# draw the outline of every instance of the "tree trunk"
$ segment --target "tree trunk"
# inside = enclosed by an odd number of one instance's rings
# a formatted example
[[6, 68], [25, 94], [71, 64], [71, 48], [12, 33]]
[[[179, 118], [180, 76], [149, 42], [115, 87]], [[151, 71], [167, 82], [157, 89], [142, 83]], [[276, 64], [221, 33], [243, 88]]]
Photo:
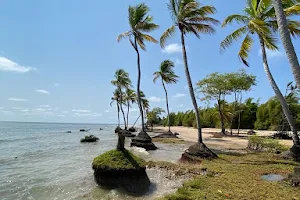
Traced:
[[122, 91], [120, 88], [120, 100], [121, 104], [120, 102], [120, 108], [123, 115], [124, 124], [125, 128], [126, 131], [127, 129], [126, 120], [125, 115], [122, 104], [123, 100], [122, 97], [123, 99], [122, 95]]
[[225, 128], [224, 117], [221, 106], [221, 100], [220, 99], [216, 102], [218, 102], [218, 109], [221, 122], [221, 131], [224, 135], [225, 133]]
[[[239, 135], [240, 131], [240, 127], [241, 117], [241, 108], [239, 108], [239, 112], [238, 125], [238, 130], [237, 134]], [[239, 104], [240, 106], [242, 103], [242, 95], [241, 93]]]
[[134, 127], [137, 122], [141, 116], [139, 116], [134, 123], [133, 126]]
[[170, 118], [169, 114], [170, 116], [169, 110], [168, 99], [168, 95], [164, 82], [162, 78], [162, 84], [165, 92], [166, 98], [166, 102], [167, 114], [168, 128], [169, 126], [168, 130], [169, 128], [169, 132], [171, 132], [170, 127]]
[[237, 94], [235, 91], [234, 94], [235, 100], [233, 105], [233, 109], [230, 125], [230, 134], [233, 135], [233, 129], [232, 131], [233, 127], [232, 129], [234, 118], [235, 118], [237, 103]]
[[181, 39], [183, 55], [184, 65], [185, 69], [185, 73], [189, 90], [190, 95], [192, 102], [192, 103], [194, 107], [196, 119], [198, 132], [198, 142], [199, 144], [203, 143], [202, 132], [200, 118], [198, 107], [195, 96], [193, 87], [192, 82], [190, 75], [188, 66], [187, 57], [186, 51], [185, 44], [184, 34], [182, 30], [181, 31]]
[[289, 108], [286, 101], [284, 97], [280, 91], [271, 73], [268, 65], [266, 51], [264, 42], [262, 38], [260, 36], [260, 43], [262, 52], [264, 69], [272, 87], [276, 95], [279, 100], [282, 107], [282, 109], [285, 115], [290, 126], [291, 130], [293, 134], [292, 135], [293, 141], [295, 145], [299, 145], [299, 138], [297, 132], [296, 126], [293, 118], [290, 113]]
[[135, 48], [137, 55], [137, 59], [138, 73], [137, 90], [137, 97], [138, 105], [140, 112], [142, 124], [142, 132], [147, 132], [145, 131], [144, 114], [141, 102], [140, 90], [141, 74], [140, 60], [140, 56], [137, 44], [137, 40], [135, 36], [134, 41]]
[[125, 136], [123, 136], [121, 132], [118, 133], [118, 137], [117, 150], [123, 151], [124, 149], [125, 151]]
[[120, 127], [120, 112], [119, 103], [117, 101], [117, 105], [118, 119], [118, 127]]
[[273, 4], [275, 11], [277, 19], [278, 26], [281, 39], [286, 53], [293, 73], [294, 77], [295, 80], [298, 88], [300, 88], [300, 68], [298, 59], [292, 42], [290, 33], [288, 27], [286, 18], [282, 5], [282, 1], [280, 0], [273, 0]]
[[129, 117], [130, 107], [130, 103], [131, 102], [127, 101], [127, 127], [129, 127]]

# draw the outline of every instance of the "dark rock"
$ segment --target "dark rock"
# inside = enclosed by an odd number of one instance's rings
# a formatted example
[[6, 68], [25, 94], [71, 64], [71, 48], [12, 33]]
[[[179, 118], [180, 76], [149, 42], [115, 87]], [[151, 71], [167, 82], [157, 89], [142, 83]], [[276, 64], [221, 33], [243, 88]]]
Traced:
[[91, 130], [92, 129], [80, 129], [80, 132], [87, 132]]
[[206, 145], [202, 143], [198, 143], [196, 144], [191, 146], [182, 154], [181, 161], [196, 162], [202, 161], [200, 160], [202, 159], [213, 159], [218, 157], [216, 154], [207, 147], [206, 146]]
[[118, 133], [122, 131], [123, 129], [121, 127], [117, 126], [115, 130], [115, 133]]
[[273, 134], [273, 138], [278, 139], [292, 139], [292, 137], [287, 133], [289, 132], [278, 132]]
[[277, 150], [276, 149], [275, 154], [281, 154], [281, 151]]
[[126, 137], [133, 137], [137, 136], [133, 134], [128, 130], [124, 130], [120, 131], [121, 134]]
[[252, 130], [251, 130], [247, 132], [247, 135], [256, 135], [256, 132]]
[[103, 128], [100, 128], [100, 130], [103, 130]]
[[167, 133], [163, 133], [159, 135], [152, 137], [155, 138], [178, 138], [176, 135], [171, 132], [165, 132]]
[[176, 136], [181, 135], [179, 133], [175, 132], [174, 135]]
[[136, 132], [136, 128], [132, 127], [131, 126], [128, 130], [131, 132]]
[[79, 141], [81, 142], [84, 143], [88, 142], [87, 143], [93, 142], [97, 142], [99, 139], [99, 138], [93, 135], [89, 135], [91, 136], [85, 136], [85, 138], [83, 138]]
[[67, 131], [64, 133], [72, 133], [72, 131]]
[[143, 148], [147, 150], [147, 151], [150, 150], [156, 150], [157, 148], [152, 142], [152, 140], [150, 136], [144, 131], [142, 130], [136, 137], [132, 139], [131, 146], [134, 146]]

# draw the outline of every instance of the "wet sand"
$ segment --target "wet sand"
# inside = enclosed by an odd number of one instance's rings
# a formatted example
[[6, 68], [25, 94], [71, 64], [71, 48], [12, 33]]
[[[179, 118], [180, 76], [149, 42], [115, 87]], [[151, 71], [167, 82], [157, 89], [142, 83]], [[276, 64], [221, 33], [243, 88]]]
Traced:
[[[240, 137], [230, 137], [216, 138], [212, 138], [212, 133], [220, 132], [221, 130], [220, 129], [210, 128], [204, 128], [202, 129], [203, 135], [203, 139], [205, 143], [208, 147], [226, 149], [231, 149], [235, 150], [244, 149], [246, 148], [248, 143], [246, 132], [250, 130], [240, 130]], [[173, 132], [177, 132], [179, 133], [178, 137], [188, 142], [197, 142], [198, 134], [198, 133], [197, 129], [185, 127], [171, 127], [171, 131]], [[273, 131], [259, 131], [255, 130], [256, 134], [259, 136], [270, 136], [275, 132]], [[291, 146], [293, 145], [292, 140], [280, 140], [280, 143], [284, 145], [292, 147]], [[166, 127], [155, 127], [153, 132], [158, 131], [166, 131], [169, 129]], [[233, 134], [237, 133], [237, 130], [233, 130]]]

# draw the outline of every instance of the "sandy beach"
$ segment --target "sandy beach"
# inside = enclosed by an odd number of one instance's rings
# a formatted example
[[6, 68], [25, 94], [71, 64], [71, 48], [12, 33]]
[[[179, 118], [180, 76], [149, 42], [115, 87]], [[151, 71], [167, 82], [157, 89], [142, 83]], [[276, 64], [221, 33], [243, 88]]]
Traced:
[[[244, 149], [246, 148], [248, 143], [246, 132], [250, 130], [240, 130], [240, 136], [246, 136], [244, 137], [230, 137], [216, 138], [212, 138], [212, 133], [218, 132], [222, 131], [220, 129], [210, 128], [204, 128], [202, 129], [203, 133], [203, 137], [205, 144], [209, 147], [225, 149], [231, 149], [235, 150]], [[179, 133], [178, 137], [188, 142], [197, 142], [197, 137], [198, 139], [197, 133], [197, 129], [185, 127], [171, 127], [171, 131]], [[255, 130], [256, 134], [259, 136], [270, 136], [275, 132], [273, 131], [260, 131]], [[280, 143], [287, 146], [292, 146], [292, 140], [280, 140]], [[169, 127], [156, 127], [155, 126], [154, 131], [167, 131]], [[237, 133], [237, 130], [233, 130], [233, 133]]]

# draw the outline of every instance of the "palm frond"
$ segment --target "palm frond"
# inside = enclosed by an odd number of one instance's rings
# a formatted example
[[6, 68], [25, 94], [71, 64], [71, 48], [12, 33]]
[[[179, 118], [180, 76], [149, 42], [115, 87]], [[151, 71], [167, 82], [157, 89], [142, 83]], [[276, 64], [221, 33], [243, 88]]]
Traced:
[[147, 41], [155, 43], [158, 43], [158, 41], [151, 36], [146, 34], [141, 34], [141, 37]]
[[249, 67], [249, 64], [247, 60], [249, 56], [249, 53], [251, 49], [253, 44], [253, 40], [250, 35], [251, 34], [247, 34], [245, 38], [242, 43], [241, 47], [238, 54], [239, 57], [245, 65]]
[[248, 29], [247, 26], [244, 26], [240, 28], [235, 31], [229, 35], [222, 41], [220, 46], [221, 50], [221, 52], [225, 50], [227, 48], [231, 46], [233, 42], [238, 40], [242, 35], [247, 33]]
[[126, 38], [130, 36], [132, 32], [130, 31], [126, 31], [128, 32], [125, 32], [121, 34], [117, 37], [117, 41], [120, 42], [121, 40]]
[[297, 4], [292, 6], [284, 9], [284, 12], [286, 16], [295, 16], [300, 14], [300, 5], [299, 3]]
[[278, 48], [276, 44], [277, 43], [277, 39], [271, 34], [265, 34], [260, 36], [263, 38], [266, 48], [267, 48], [274, 51], [277, 50], [278, 50]]
[[215, 33], [215, 29], [210, 25], [206, 24], [190, 23], [191, 26], [196, 30], [197, 30], [197, 32], [208, 34], [212, 34]]
[[250, 20], [248, 16], [247, 16], [236, 14], [228, 16], [224, 21], [223, 20], [222, 27], [228, 26], [227, 25], [232, 23], [234, 22], [237, 22], [238, 24], [243, 23], [243, 24], [247, 24], [249, 21]]
[[160, 76], [161, 78], [160, 72], [156, 71], [158, 72], [154, 72], [153, 76], [154, 75], [153, 81], [155, 84], [157, 80]]
[[162, 48], [164, 48], [167, 40], [172, 37], [175, 33], [176, 30], [174, 25], [172, 26], [165, 31], [160, 38], [160, 44]]

